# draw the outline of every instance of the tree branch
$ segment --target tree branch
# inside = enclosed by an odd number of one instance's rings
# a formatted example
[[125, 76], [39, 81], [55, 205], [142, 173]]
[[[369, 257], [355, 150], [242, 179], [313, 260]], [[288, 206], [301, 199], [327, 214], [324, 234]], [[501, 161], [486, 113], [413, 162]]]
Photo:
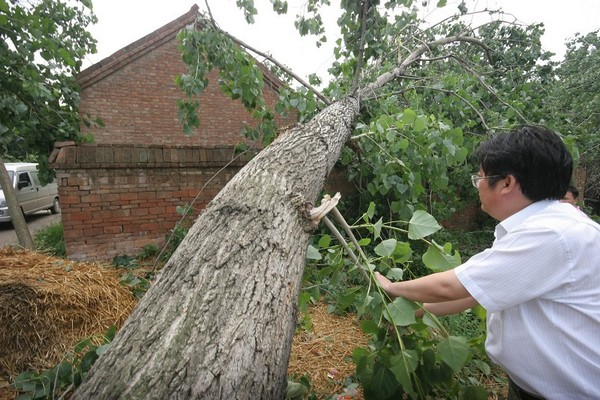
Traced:
[[455, 42], [465, 42], [474, 44], [485, 50], [488, 55], [490, 49], [480, 40], [476, 38], [468, 36], [463, 36], [459, 35], [442, 38], [431, 42], [422, 44], [421, 46], [407, 56], [398, 67], [381, 75], [374, 81], [359, 91], [359, 98], [369, 97], [374, 95], [376, 91], [392, 81], [398, 78], [405, 73], [409, 66], [420, 60], [420, 57], [432, 48], [438, 46], [449, 44]]
[[497, 93], [493, 87], [492, 87], [482, 79], [480, 74], [476, 71], [464, 60], [463, 60], [452, 53], [451, 58], [455, 60], [461, 67], [475, 76], [483, 87], [491, 94], [495, 97], [503, 104], [514, 111], [526, 123], [530, 123], [521, 112], [515, 108], [499, 97]]
[[[226, 36], [234, 42], [240, 46], [270, 61], [303, 86], [310, 90], [314, 92], [317, 97], [326, 105], [330, 105], [331, 101], [311, 85], [271, 56], [256, 49], [244, 42], [238, 39], [227, 32], [217, 27], [215, 22], [216, 21], [212, 20], [212, 24], [213, 28], [217, 30]], [[201, 23], [199, 28], [202, 29]]]
[[205, 5], [207, 9], [208, 14], [211, 21], [212, 25], [215, 29], [219, 29], [217, 26], [216, 22], [211, 11], [211, 9], [209, 5], [208, 0], [205, 0]]
[[485, 130], [489, 132], [491, 130], [490, 129], [485, 119], [478, 109], [470, 102], [465, 98], [454, 91], [445, 89], [441, 89], [433, 88], [429, 87], [429, 89], [434, 90], [453, 95], [457, 97], [469, 106], [479, 117], [483, 126], [484, 126]]
[[363, 0], [363, 5], [361, 13], [361, 35], [360, 40], [359, 51], [357, 57], [357, 65], [355, 71], [353, 82], [350, 93], [355, 93], [359, 86], [359, 82], [362, 69], [364, 54], [364, 50], [366, 39], [366, 33], [367, 17], [369, 9], [369, 0]]

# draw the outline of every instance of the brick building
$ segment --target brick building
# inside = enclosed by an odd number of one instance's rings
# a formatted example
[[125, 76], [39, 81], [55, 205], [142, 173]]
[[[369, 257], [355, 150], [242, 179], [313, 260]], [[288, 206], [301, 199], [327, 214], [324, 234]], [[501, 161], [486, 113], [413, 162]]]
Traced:
[[[175, 76], [186, 72], [176, 36], [180, 30], [194, 23], [198, 9], [195, 5], [189, 12], [83, 71], [78, 76], [81, 92], [80, 114], [101, 118], [105, 126], [83, 129], [94, 135], [94, 143], [76, 146], [72, 143], [57, 143], [49, 162], [57, 174], [66, 247], [69, 258], [80, 260], [109, 260], [120, 254], [134, 255], [145, 245], [152, 243], [162, 246], [168, 233], [182, 217], [175, 212], [178, 206], [193, 204], [196, 215], [250, 158], [249, 153], [236, 158], [233, 147], [242, 140], [241, 132], [245, 123], [252, 123], [252, 117], [238, 101], [233, 101], [223, 95], [216, 84], [217, 74], [214, 70], [209, 76], [210, 84], [200, 96], [200, 127], [194, 135], [186, 136], [177, 117], [177, 100], [184, 96], [174, 83]], [[265, 95], [267, 103], [272, 106], [277, 99], [280, 82], [265, 71]], [[277, 121], [281, 126], [294, 121], [290, 119]]]

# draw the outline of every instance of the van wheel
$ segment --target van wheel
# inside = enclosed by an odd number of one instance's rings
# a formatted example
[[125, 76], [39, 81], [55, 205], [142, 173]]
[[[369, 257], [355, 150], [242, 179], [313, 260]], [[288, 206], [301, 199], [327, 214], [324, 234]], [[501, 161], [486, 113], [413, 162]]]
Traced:
[[60, 212], [60, 207], [59, 202], [57, 198], [55, 198], [53, 204], [53, 205], [50, 209], [50, 210], [52, 214], [56, 214]]

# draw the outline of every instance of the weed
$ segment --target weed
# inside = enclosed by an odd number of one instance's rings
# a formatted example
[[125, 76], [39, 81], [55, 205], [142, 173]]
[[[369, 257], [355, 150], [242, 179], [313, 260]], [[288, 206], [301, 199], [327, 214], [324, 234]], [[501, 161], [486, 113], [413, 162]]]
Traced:
[[31, 371], [25, 371], [16, 377], [12, 387], [20, 392], [18, 400], [63, 398], [80, 385], [99, 356], [107, 350], [117, 331], [116, 327], [112, 326], [102, 335], [97, 335], [83, 340], [77, 344], [73, 352], [67, 354], [59, 364], [52, 368], [41, 372]]
[[34, 239], [36, 250], [50, 255], [63, 258], [66, 257], [66, 251], [64, 239], [64, 232], [62, 223], [55, 223], [41, 229], [34, 235]]

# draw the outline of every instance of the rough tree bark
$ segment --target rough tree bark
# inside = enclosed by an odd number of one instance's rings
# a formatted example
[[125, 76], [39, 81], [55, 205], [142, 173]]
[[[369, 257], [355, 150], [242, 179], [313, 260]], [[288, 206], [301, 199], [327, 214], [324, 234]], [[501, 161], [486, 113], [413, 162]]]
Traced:
[[309, 221], [302, 216], [303, 203], [315, 201], [352, 130], [352, 125], [359, 111], [359, 100], [348, 98], [328, 107], [307, 124], [291, 128], [247, 164], [221, 191], [200, 215], [159, 276], [155, 285], [147, 292], [113, 342], [109, 351], [99, 358], [87, 379], [74, 395], [73, 399], [282, 399], [285, 393], [287, 368], [296, 321], [297, 304], [309, 235]]
[[11, 221], [15, 230], [20, 246], [26, 249], [33, 250], [35, 249], [35, 243], [27, 225], [27, 223], [19, 205], [18, 199], [16, 193], [5, 166], [3, 158], [0, 156], [0, 187], [4, 193], [4, 197], [7, 203], [8, 210], [11, 217]]

